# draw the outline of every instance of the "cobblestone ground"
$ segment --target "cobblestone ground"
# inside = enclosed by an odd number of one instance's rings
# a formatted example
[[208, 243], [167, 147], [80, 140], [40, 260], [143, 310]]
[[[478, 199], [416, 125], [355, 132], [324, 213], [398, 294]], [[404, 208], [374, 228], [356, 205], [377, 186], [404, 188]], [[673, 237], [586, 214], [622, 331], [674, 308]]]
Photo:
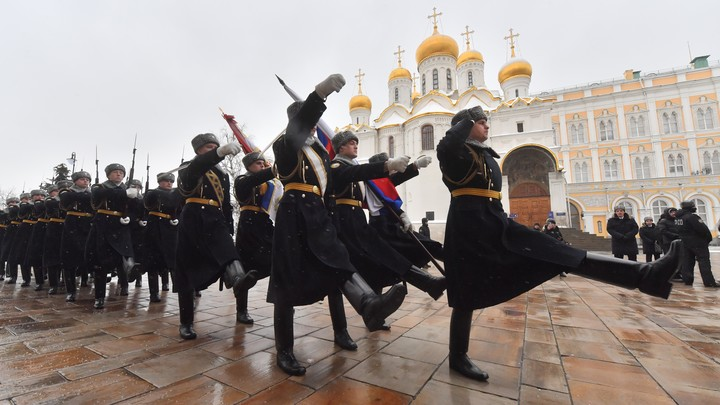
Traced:
[[[199, 339], [183, 342], [178, 335], [177, 299], [173, 293], [162, 293], [163, 302], [149, 304], [146, 279], [142, 288], [131, 288], [129, 297], [116, 296], [113, 281], [104, 310], [94, 310], [92, 288], [80, 288], [76, 303], [65, 303], [63, 294], [52, 296], [13, 284], [0, 286], [0, 402], [20, 404], [60, 403], [176, 403], [199, 404], [231, 403], [384, 404], [611, 404], [720, 403], [720, 291], [703, 287], [696, 269], [695, 286], [676, 285], [668, 302], [575, 276], [554, 279], [528, 293], [501, 305], [475, 312], [469, 355], [490, 374], [490, 380], [483, 384], [449, 372], [447, 360], [450, 311], [444, 297], [436, 302], [412, 286], [402, 307], [390, 319], [392, 330], [368, 333], [359, 316], [346, 304], [350, 333], [360, 346], [356, 352], [344, 351], [335, 346], [326, 303], [295, 308], [295, 356], [309, 368], [304, 377], [289, 377], [276, 367], [272, 322], [272, 306], [265, 302], [267, 279], [260, 282], [250, 293], [250, 312], [256, 323], [250, 326], [236, 324], [233, 294], [212, 287], [197, 299], [196, 329]], [[720, 276], [720, 252], [711, 253], [716, 275]]]

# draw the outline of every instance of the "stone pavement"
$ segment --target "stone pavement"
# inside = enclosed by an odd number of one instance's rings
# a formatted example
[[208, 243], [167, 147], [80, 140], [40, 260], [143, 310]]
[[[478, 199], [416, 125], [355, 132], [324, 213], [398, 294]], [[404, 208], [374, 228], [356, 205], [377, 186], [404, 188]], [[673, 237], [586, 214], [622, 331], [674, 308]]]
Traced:
[[[352, 308], [346, 304], [350, 333], [360, 345], [357, 352], [342, 351], [333, 344], [330, 318], [324, 302], [295, 309], [295, 356], [308, 367], [306, 377], [289, 377], [275, 366], [271, 305], [265, 302], [267, 279], [251, 291], [250, 311], [256, 322], [253, 326], [236, 325], [233, 294], [211, 287], [197, 300], [196, 341], [182, 341], [178, 335], [177, 300], [173, 294], [163, 292], [163, 302], [149, 305], [147, 286], [130, 291], [130, 297], [116, 297], [113, 281], [104, 310], [94, 310], [92, 289], [81, 288], [77, 303], [64, 303], [64, 295], [51, 296], [2, 282], [0, 294], [0, 403], [30, 404], [55, 403], [175, 403], [194, 404], [255, 403], [352, 404], [631, 404], [699, 404], [720, 403], [720, 291], [703, 288], [697, 273], [694, 287], [677, 284], [668, 302], [578, 277], [557, 278], [507, 303], [476, 312], [469, 354], [491, 377], [485, 384], [449, 372], [447, 363], [449, 315], [445, 297], [436, 302], [413, 287], [400, 310], [392, 316], [392, 331], [368, 333]], [[716, 275], [720, 276], [720, 253], [711, 254]]]

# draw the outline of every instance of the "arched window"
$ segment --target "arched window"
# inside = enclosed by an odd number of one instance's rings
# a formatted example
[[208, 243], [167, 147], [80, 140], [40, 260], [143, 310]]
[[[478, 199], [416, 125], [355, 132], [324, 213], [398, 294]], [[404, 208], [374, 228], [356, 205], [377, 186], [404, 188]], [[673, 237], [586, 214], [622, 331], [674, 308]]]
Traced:
[[672, 112], [670, 115], [669, 120], [670, 132], [673, 133], [679, 133], [678, 117], [676, 112]]
[[664, 211], [666, 209], [669, 207], [669, 203], [665, 200], [661, 199], [659, 199], [654, 201], [651, 205], [652, 209], [652, 215], [655, 222], [658, 223], [660, 219], [660, 217]]
[[639, 116], [637, 122], [637, 136], [644, 136], [645, 134], [645, 125], [644, 118], [643, 116]]
[[720, 154], [717, 150], [711, 154], [708, 150], [703, 153], [703, 174], [720, 174]]
[[472, 87], [474, 83], [473, 82], [473, 75], [472, 71], [468, 71], [468, 86], [471, 87]]
[[452, 90], [452, 78], [451, 71], [452, 70], [448, 69], [446, 71], [447, 90], [447, 92], [451, 92]]
[[714, 114], [712, 108], [708, 107], [705, 112], [705, 128], [708, 129], [714, 128], [713, 117]]
[[606, 160], [603, 163], [603, 167], [604, 171], [605, 179], [609, 181], [618, 180], [618, 163], [616, 159], [610, 161]]
[[651, 177], [650, 172], [650, 160], [647, 156], [642, 159], [640, 157], [636, 157], [635, 162], [635, 171], [637, 179], [643, 179]]
[[600, 141], [614, 140], [614, 132], [613, 127], [612, 120], [608, 120], [606, 121], [600, 121], [599, 125], [600, 135]]
[[580, 142], [578, 136], [578, 130], [576, 126], [577, 125], [572, 124], [570, 128], [571, 136], [571, 142], [574, 144], [576, 144]]
[[578, 163], [575, 163], [574, 168], [574, 179], [576, 183], [581, 183], [589, 181], [589, 177], [588, 168], [587, 162], [582, 162], [582, 164]]
[[668, 171], [671, 176], [684, 176], [684, 159], [682, 154], [678, 154], [675, 156], [671, 154], [668, 157]]
[[630, 138], [639, 136], [638, 131], [638, 123], [636, 118], [635, 117], [631, 117], [629, 121], [629, 129], [630, 129], [629, 134]]
[[396, 86], [394, 89], [394, 101], [395, 103], [399, 102], [399, 90]]
[[630, 216], [631, 217], [635, 217], [634, 210], [634, 204], [629, 200], [622, 200], [616, 204], [616, 206], [624, 208], [626, 214]]
[[426, 125], [421, 128], [421, 136], [422, 150], [434, 150], [434, 127], [431, 125]]
[[663, 113], [662, 115], [663, 131], [664, 134], [669, 134], [670, 132], [670, 119], [668, 114], [667, 113]]
[[584, 130], [584, 126], [581, 122], [579, 125], [578, 123], [578, 135], [579, 143], [583, 143], [587, 141], [586, 140]]
[[695, 213], [707, 224], [708, 224], [708, 220], [707, 203], [702, 199], [698, 198], [694, 198], [689, 201], [693, 201], [695, 203], [697, 210]]
[[426, 77], [424, 73], [422, 76], [422, 91], [423, 95], [426, 94]]
[[395, 147], [394, 138], [393, 136], [389, 136], [388, 139], [388, 156], [391, 158], [395, 157]]
[[700, 130], [706, 129], [705, 122], [705, 114], [702, 108], [699, 108], [696, 113], [697, 117], [697, 129]]
[[432, 82], [433, 88], [433, 90], [438, 90], [439, 88], [439, 84], [438, 71], [437, 69], [433, 69], [432, 75], [433, 84]]
[[606, 126], [605, 125], [604, 121], [601, 121], [599, 124], [600, 140], [603, 141], [607, 140]]

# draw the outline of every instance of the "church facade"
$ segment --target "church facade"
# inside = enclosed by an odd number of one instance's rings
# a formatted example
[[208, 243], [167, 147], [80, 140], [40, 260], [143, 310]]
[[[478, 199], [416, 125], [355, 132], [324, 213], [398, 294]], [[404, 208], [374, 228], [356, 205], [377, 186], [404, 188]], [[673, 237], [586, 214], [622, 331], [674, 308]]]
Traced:
[[[358, 93], [350, 101], [351, 124], [343, 128], [355, 131], [360, 141], [360, 153], [366, 158], [384, 150], [391, 155], [435, 156], [435, 147], [449, 127], [452, 116], [462, 109], [479, 106], [489, 113], [490, 144], [500, 155], [503, 174], [503, 204], [507, 213], [518, 222], [528, 225], [553, 217], [561, 227], [571, 227], [606, 237], [605, 225], [615, 206], [623, 206], [640, 224], [643, 217], [653, 217], [657, 222], [664, 209], [678, 206], [682, 200], [694, 200], [702, 217], [714, 233], [720, 216], [720, 122], [718, 111], [720, 92], [720, 64], [708, 62], [708, 56], [696, 57], [688, 66], [649, 73], [627, 70], [622, 78], [534, 94], [530, 92], [532, 65], [516, 55], [513, 31], [508, 37], [512, 55], [497, 74], [500, 90], [492, 90], [487, 83], [482, 54], [470, 46], [470, 30], [465, 30], [465, 51], [459, 52], [457, 41], [437, 30], [437, 14], [433, 12], [434, 32], [418, 46], [415, 55], [417, 71], [414, 75], [402, 65], [402, 50], [397, 47], [398, 66], [388, 74], [388, 105], [372, 120], [372, 101], [362, 93], [362, 74], [358, 75]], [[432, 222], [444, 223], [451, 198], [442, 182], [439, 166], [435, 163], [421, 171], [421, 176], [398, 188], [408, 214], [415, 223], [425, 216]]]

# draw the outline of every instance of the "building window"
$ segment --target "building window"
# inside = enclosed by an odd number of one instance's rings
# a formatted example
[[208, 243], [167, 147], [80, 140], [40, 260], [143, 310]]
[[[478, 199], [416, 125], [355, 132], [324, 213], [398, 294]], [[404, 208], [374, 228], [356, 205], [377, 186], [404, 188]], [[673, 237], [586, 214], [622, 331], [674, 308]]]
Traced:
[[472, 87], [474, 83], [473, 82], [473, 75], [472, 71], [468, 71], [468, 87]]
[[422, 150], [434, 150], [434, 127], [431, 125], [426, 125], [421, 128], [421, 136]]
[[670, 154], [667, 161], [668, 165], [669, 173], [672, 176], [684, 176], [684, 159], [682, 154], [677, 154], [677, 156]]
[[517, 132], [520, 133], [524, 132], [524, 123], [522, 122], [517, 122]]
[[614, 140], [614, 133], [612, 120], [608, 120], [606, 121], [600, 121], [599, 125], [600, 139], [602, 141]]
[[433, 81], [432, 86], [433, 84], [433, 90], [438, 90], [439, 88], [439, 84], [438, 71], [437, 69], [433, 69], [432, 75], [433, 75], [432, 79]]
[[650, 168], [650, 160], [647, 156], [643, 158], [636, 157], [635, 162], [635, 173], [637, 179], [645, 179], [651, 177]]
[[581, 163], [575, 163], [573, 172], [574, 176], [574, 181], [577, 183], [583, 183], [589, 181], [589, 174], [588, 165], [586, 161]]
[[652, 209], [652, 215], [655, 223], [659, 223], [660, 217], [663, 213], [669, 206], [669, 204], [666, 200], [660, 199], [654, 201], [651, 205]]
[[697, 117], [697, 129], [699, 130], [706, 129], [705, 124], [705, 114], [702, 108], [699, 108], [696, 113]]
[[632, 138], [638, 137], [645, 136], [645, 121], [643, 116], [639, 116], [637, 117], [631, 117], [629, 121], [630, 128], [630, 132], [629, 136]]
[[677, 113], [673, 111], [669, 115], [666, 111], [662, 116], [663, 126], [663, 130], [664, 134], [677, 133], [679, 132], [678, 119]]
[[703, 152], [703, 174], [720, 174], [720, 154], [717, 150], [711, 153], [708, 151]]
[[396, 104], [399, 100], [399, 90], [396, 86], [394, 89], [394, 101]]
[[604, 160], [603, 165], [605, 180], [610, 181], [618, 180], [618, 163], [616, 159], [610, 160]]
[[452, 90], [452, 79], [451, 70], [449, 69], [446, 70], [447, 92], [451, 92]]
[[517, 89], [515, 89], [515, 97], [518, 98], [519, 96], [519, 90]]
[[712, 108], [708, 107], [705, 112], [705, 128], [708, 129], [714, 128], [713, 116], [714, 114]]
[[634, 207], [633, 203], [628, 200], [622, 200], [616, 204], [616, 206], [621, 207], [622, 207], [625, 211], [630, 217], [634, 217]]
[[422, 79], [422, 93], [425, 94], [426, 94], [426, 78], [425, 74], [423, 74]]
[[394, 158], [395, 156], [395, 149], [394, 138], [393, 136], [389, 136], [388, 139], [388, 155], [390, 158]]
[[696, 214], [707, 224], [708, 222], [707, 204], [703, 199], [695, 198], [694, 198], [689, 201], [693, 201], [695, 203], [697, 210], [695, 213]]
[[697, 113], [697, 129], [699, 130], [708, 129], [712, 129], [714, 125], [713, 124], [713, 111], [710, 107], [705, 110], [701, 109], [703, 108], [698, 108]]
[[585, 140], [584, 127], [582, 123], [579, 124], [572, 124], [571, 127], [571, 140], [573, 144], [579, 144], [587, 142]]

